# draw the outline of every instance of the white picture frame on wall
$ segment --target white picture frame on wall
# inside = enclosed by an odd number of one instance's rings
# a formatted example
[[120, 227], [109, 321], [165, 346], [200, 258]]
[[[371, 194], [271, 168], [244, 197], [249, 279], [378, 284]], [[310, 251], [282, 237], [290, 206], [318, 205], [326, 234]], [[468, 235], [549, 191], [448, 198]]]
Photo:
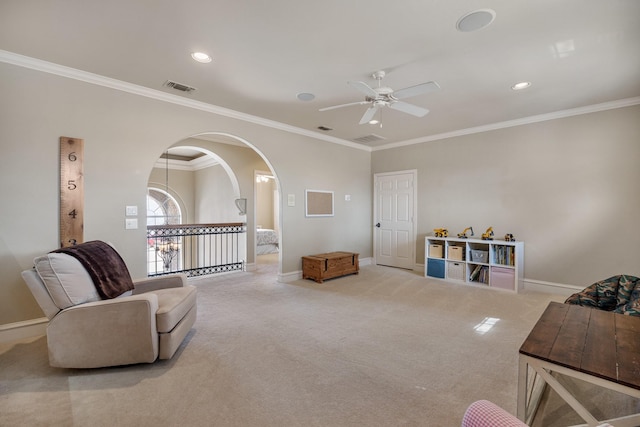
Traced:
[[334, 191], [314, 190], [306, 190], [305, 192], [305, 213], [306, 217], [329, 217], [334, 216]]

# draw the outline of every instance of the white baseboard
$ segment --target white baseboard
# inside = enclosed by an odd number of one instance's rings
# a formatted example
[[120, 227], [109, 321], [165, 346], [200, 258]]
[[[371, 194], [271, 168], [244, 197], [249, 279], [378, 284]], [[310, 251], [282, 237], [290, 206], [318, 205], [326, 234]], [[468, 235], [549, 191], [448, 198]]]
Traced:
[[0, 343], [5, 343], [18, 340], [46, 335], [46, 328], [48, 324], [48, 320], [45, 316], [41, 318], [1, 325], [0, 326]]
[[373, 259], [372, 257], [367, 257], [359, 260], [359, 265], [362, 266], [370, 265], [374, 264]]
[[291, 273], [278, 274], [277, 278], [278, 282], [287, 283], [302, 279], [302, 272], [300, 269], [299, 271], [289, 272]]
[[529, 291], [549, 293], [560, 295], [569, 296], [584, 289], [583, 287], [559, 283], [542, 281], [529, 279], [524, 279], [523, 284], [524, 290]]
[[[525, 291], [539, 292], [548, 293], [566, 296], [567, 297], [583, 289], [583, 288], [577, 286], [559, 283], [528, 279], [523, 279], [523, 287]], [[278, 275], [278, 281], [285, 283], [291, 282], [302, 279], [302, 271], [295, 271], [293, 272]], [[425, 275], [425, 265], [416, 263], [414, 266], [413, 271], [421, 275]], [[368, 257], [360, 260], [360, 266], [370, 265], [374, 264], [373, 257]]]

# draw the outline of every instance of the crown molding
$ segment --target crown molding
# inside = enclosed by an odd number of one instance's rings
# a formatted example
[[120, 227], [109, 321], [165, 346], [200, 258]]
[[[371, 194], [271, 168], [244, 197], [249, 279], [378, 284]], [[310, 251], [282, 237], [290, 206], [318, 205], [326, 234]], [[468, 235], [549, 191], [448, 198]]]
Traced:
[[640, 104], [640, 97], [633, 97], [624, 99], [565, 110], [501, 122], [464, 129], [445, 133], [437, 134], [421, 138], [386, 144], [373, 148], [372, 151], [376, 151], [441, 140], [456, 137], [496, 130], [563, 118], [620, 108], [632, 106]]
[[390, 149], [501, 129], [569, 117], [631, 106], [640, 104], [640, 97], [635, 97], [533, 116], [469, 128], [371, 147], [327, 135], [244, 113], [207, 103], [190, 99], [134, 84], [30, 57], [3, 50], [0, 50], [0, 62], [6, 63], [117, 90], [210, 113], [240, 120], [283, 131], [329, 142], [369, 152]]
[[0, 62], [6, 63], [64, 77], [137, 95], [198, 110], [247, 122], [287, 132], [346, 146], [365, 151], [371, 151], [370, 147], [327, 135], [244, 113], [207, 103], [186, 98], [161, 91], [88, 72], [26, 56], [3, 50], [0, 50]]

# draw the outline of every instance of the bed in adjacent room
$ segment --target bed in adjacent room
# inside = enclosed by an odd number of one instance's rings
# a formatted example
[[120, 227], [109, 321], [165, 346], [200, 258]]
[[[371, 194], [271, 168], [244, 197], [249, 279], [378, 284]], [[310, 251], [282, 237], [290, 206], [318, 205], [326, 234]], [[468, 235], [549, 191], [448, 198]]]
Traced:
[[278, 237], [277, 232], [272, 229], [266, 229], [258, 228], [256, 235], [256, 255], [262, 255], [275, 253], [279, 253]]

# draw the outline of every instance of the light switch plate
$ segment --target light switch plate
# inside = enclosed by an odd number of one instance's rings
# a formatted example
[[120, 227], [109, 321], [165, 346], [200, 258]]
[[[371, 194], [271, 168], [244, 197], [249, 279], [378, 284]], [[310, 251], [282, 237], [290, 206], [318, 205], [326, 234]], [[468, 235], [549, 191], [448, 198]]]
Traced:
[[134, 205], [132, 206], [126, 206], [126, 215], [129, 216], [137, 216], [138, 212], [138, 207]]
[[293, 207], [291, 206], [295, 206], [295, 194], [288, 194], [288, 206]]
[[137, 229], [138, 227], [138, 219], [136, 218], [128, 218], [126, 219], [125, 220], [125, 229]]

